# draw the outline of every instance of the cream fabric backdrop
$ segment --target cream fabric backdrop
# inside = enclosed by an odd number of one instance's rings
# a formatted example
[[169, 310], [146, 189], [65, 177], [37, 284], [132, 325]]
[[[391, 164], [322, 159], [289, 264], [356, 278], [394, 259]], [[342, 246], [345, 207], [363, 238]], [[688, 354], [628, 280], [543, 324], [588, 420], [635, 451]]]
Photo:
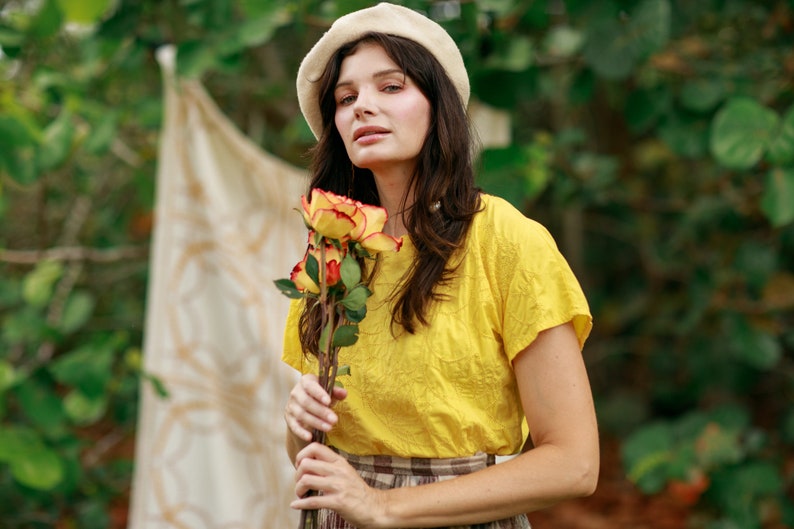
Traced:
[[296, 210], [305, 185], [305, 173], [258, 149], [225, 118], [198, 83], [173, 79], [173, 49], [162, 49], [159, 54], [165, 86], [165, 121], [160, 144], [156, 211], [144, 350], [145, 370], [161, 378], [171, 395], [164, 400], [154, 395], [149, 384], [143, 386], [129, 529], [279, 529], [296, 527], [298, 517], [287, 507], [292, 497], [292, 470], [283, 447], [284, 432], [283, 407], [297, 374], [280, 362], [282, 330], [288, 302], [271, 281], [287, 275], [305, 249], [306, 231]]

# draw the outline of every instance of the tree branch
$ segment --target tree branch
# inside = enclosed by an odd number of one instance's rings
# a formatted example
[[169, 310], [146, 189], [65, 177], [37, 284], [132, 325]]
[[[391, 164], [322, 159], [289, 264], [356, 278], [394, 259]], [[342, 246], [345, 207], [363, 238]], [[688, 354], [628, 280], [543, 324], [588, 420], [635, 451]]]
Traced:
[[142, 259], [148, 257], [149, 251], [148, 245], [141, 246], [126, 246], [102, 249], [74, 246], [55, 247], [43, 250], [16, 250], [0, 249], [0, 262], [19, 264], [35, 264], [41, 261], [49, 260], [60, 261], [88, 261], [102, 263], [115, 262], [130, 259]]

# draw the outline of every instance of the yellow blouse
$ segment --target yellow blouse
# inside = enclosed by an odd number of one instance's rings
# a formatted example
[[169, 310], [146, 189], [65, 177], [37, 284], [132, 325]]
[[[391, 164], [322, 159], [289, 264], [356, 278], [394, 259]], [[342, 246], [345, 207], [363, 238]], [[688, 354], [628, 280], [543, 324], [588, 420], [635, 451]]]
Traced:
[[[541, 331], [571, 321], [582, 347], [593, 325], [588, 305], [578, 282], [546, 229], [497, 196], [482, 195], [483, 211], [475, 215], [454, 280], [440, 290], [447, 300], [432, 305], [428, 314], [429, 325], [411, 335], [396, 327], [392, 335], [389, 297], [413, 258], [416, 250], [407, 236], [399, 253], [381, 253], [382, 265], [372, 284], [367, 316], [360, 325], [358, 343], [340, 350], [340, 364], [349, 364], [352, 374], [341, 378], [349, 396], [334, 407], [340, 421], [328, 436], [328, 443], [352, 454], [442, 458], [468, 456], [480, 451], [500, 455], [516, 454], [523, 444], [522, 423], [524, 417], [511, 362]], [[292, 302], [286, 326], [283, 360], [303, 373], [316, 373], [315, 359], [306, 360], [300, 349], [297, 328], [302, 302]]]

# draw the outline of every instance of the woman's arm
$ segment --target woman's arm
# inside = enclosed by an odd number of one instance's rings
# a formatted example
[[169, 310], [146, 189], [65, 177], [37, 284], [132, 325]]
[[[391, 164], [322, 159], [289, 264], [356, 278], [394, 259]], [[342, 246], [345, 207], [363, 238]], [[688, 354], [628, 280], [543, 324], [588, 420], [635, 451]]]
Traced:
[[570, 323], [542, 332], [533, 343], [518, 355], [513, 363], [520, 393], [535, 448], [510, 460], [471, 474], [433, 484], [382, 491], [368, 487], [342, 457], [322, 445], [311, 444], [299, 453], [296, 462], [298, 469], [296, 491], [299, 497], [309, 489], [321, 490], [323, 495], [297, 500], [291, 505], [295, 508], [329, 508], [337, 511], [350, 522], [363, 528], [426, 527], [473, 524], [496, 520], [540, 509], [565, 499], [589, 495], [596, 489], [599, 465], [598, 432], [590, 386], [576, 336]]

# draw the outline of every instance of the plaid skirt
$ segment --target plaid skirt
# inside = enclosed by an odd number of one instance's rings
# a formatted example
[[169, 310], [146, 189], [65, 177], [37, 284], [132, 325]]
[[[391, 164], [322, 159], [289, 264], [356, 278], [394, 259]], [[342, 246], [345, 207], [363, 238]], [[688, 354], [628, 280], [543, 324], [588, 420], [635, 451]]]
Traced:
[[[450, 479], [482, 469], [495, 463], [495, 456], [481, 453], [471, 457], [442, 459], [414, 458], [407, 459], [389, 456], [358, 456], [334, 449], [338, 453], [344, 457], [358, 472], [367, 484], [378, 489], [387, 489], [426, 484]], [[442, 528], [443, 529], [531, 529], [525, 514], [514, 517], [488, 523]], [[334, 511], [324, 509], [319, 511], [319, 529], [356, 529]]]

